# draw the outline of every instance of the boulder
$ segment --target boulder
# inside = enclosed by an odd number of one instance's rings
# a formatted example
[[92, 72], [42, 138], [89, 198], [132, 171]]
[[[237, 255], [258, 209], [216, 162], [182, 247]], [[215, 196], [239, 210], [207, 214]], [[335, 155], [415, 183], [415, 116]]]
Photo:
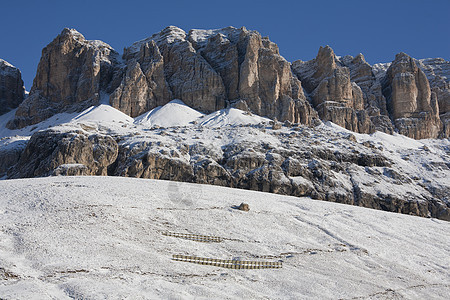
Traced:
[[18, 107], [24, 98], [25, 92], [24, 84], [22, 79], [20, 70], [15, 67], [4, 60], [0, 59], [0, 115]]
[[243, 202], [236, 208], [239, 210], [247, 212], [250, 210], [249, 207], [250, 206], [246, 203], [243, 203]]

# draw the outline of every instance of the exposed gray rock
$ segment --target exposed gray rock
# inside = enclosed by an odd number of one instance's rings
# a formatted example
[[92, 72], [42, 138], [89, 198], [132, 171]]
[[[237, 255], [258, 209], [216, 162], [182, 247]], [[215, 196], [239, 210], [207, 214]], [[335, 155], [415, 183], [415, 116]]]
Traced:
[[[87, 132], [81, 129], [76, 130], [72, 127], [58, 127], [35, 133], [15, 166], [9, 169], [9, 178], [61, 175], [112, 175], [202, 183], [296, 196], [308, 196], [314, 199], [331, 201], [429, 217], [435, 217], [450, 220], [450, 200], [446, 195], [449, 188], [439, 180], [427, 180], [433, 176], [444, 176], [450, 167], [446, 162], [446, 151], [437, 151], [433, 160], [426, 164], [405, 167], [391, 158], [393, 152], [369, 141], [361, 143], [352, 135], [345, 132], [339, 133], [333, 130], [326, 130], [326, 126], [319, 129], [299, 125], [272, 130], [266, 127], [252, 126], [207, 129], [202, 127], [185, 128], [173, 135], [165, 129], [153, 129], [139, 135], [117, 136], [115, 140], [94, 130]], [[409, 153], [417, 157], [424, 151], [431, 152], [423, 147], [418, 149], [410, 149]], [[428, 174], [423, 179], [421, 173]], [[406, 163], [410, 158], [403, 157]]]
[[4, 138], [0, 140], [0, 178], [6, 175], [10, 168], [16, 165], [20, 158], [20, 157], [26, 146], [27, 142], [26, 140], [16, 140], [13, 138]]
[[248, 212], [250, 209], [249, 210], [249, 205], [247, 203], [243, 203], [243, 201], [238, 207], [237, 209], [239, 210]]
[[24, 84], [22, 79], [20, 70], [15, 67], [4, 60], [0, 59], [0, 115], [1, 115], [19, 106], [24, 99], [25, 91]]
[[345, 56], [338, 61], [350, 70], [350, 78], [351, 82], [356, 84], [362, 90], [363, 102], [359, 109], [364, 109], [368, 113], [373, 124], [377, 130], [391, 134], [395, 131], [392, 123], [389, 118], [387, 108], [386, 100], [382, 93], [381, 82], [379, 78], [384, 77], [385, 71], [383, 71], [383, 75], [378, 77], [375, 74], [374, 68], [367, 63], [362, 54], [359, 54], [355, 57], [349, 56]]
[[[58, 129], [47, 129], [49, 130], [39, 131], [32, 136], [15, 167], [9, 170], [8, 175], [9, 178], [20, 178], [56, 175], [108, 175], [107, 170], [110, 165], [116, 161], [118, 150], [118, 146], [114, 139], [109, 136], [97, 134], [90, 134], [82, 130], [59, 131]], [[74, 165], [80, 164], [86, 166], [81, 168], [79, 166], [74, 168]], [[75, 173], [73, 169], [78, 169]]]

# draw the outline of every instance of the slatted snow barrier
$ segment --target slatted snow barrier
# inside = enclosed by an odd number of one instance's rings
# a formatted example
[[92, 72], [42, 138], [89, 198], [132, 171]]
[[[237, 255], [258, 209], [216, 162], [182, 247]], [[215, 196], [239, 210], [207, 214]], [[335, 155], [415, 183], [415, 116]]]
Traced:
[[253, 261], [227, 260], [206, 258], [193, 256], [181, 255], [173, 255], [173, 260], [194, 263], [204, 265], [208, 265], [226, 268], [235, 269], [255, 269], [278, 268], [282, 268], [282, 262], [275, 262]]
[[193, 234], [178, 233], [168, 232], [163, 232], [162, 234], [166, 236], [176, 237], [179, 238], [201, 242], [209, 243], [212, 242], [221, 242], [225, 239], [223, 238], [214, 236], [210, 236]]

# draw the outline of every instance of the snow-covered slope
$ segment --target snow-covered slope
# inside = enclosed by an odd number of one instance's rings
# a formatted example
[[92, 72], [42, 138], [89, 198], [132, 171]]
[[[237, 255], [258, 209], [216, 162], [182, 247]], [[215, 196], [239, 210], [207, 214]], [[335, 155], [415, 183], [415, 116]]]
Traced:
[[141, 125], [149, 127], [156, 125], [163, 127], [184, 126], [188, 126], [194, 121], [203, 116], [203, 114], [191, 108], [185, 104], [180, 100], [173, 100], [163, 106], [158, 107], [136, 118], [135, 123]]
[[212, 113], [200, 119], [200, 125], [210, 127], [220, 127], [232, 125], [232, 126], [254, 124], [269, 123], [270, 119], [251, 114], [235, 108], [230, 108], [226, 109], [223, 109]]
[[[449, 222], [422, 218], [300, 198], [196, 184], [112, 177], [53, 177], [49, 178], [0, 181], [0, 299], [156, 299], [225, 298], [316, 299], [450, 299], [450, 253]], [[195, 255], [200, 257], [260, 261], [282, 261], [282, 269], [235, 270], [171, 260], [173, 254]], [[221, 243], [202, 243], [163, 235], [164, 231], [210, 235], [226, 238]], [[232, 207], [246, 201], [250, 206], [250, 211], [245, 213]]]
[[114, 108], [109, 105], [102, 104], [98, 106], [93, 106], [87, 109], [72, 119], [73, 122], [93, 121], [98, 122], [115, 122], [130, 123], [135, 122], [133, 118], [125, 114]]
[[37, 124], [20, 129], [14, 130], [10, 130], [6, 128], [6, 123], [14, 117], [15, 110], [0, 116], [0, 138], [6, 138], [14, 136], [23, 137], [26, 141], [34, 133], [38, 131], [62, 124], [70, 123], [75, 124], [86, 124], [107, 127], [111, 127], [118, 133], [125, 132], [119, 127], [128, 127], [125, 131], [147, 129], [156, 125], [162, 127], [169, 127], [192, 126], [200, 122], [202, 126], [211, 127], [236, 126], [241, 125], [258, 124], [263, 122], [268, 123], [270, 119], [250, 114], [235, 108], [221, 110], [205, 116], [205, 115], [189, 107], [180, 100], [173, 100], [164, 106], [158, 107], [134, 119], [107, 104], [102, 104], [98, 106], [93, 106], [79, 113], [65, 113], [57, 114], [46, 120]]

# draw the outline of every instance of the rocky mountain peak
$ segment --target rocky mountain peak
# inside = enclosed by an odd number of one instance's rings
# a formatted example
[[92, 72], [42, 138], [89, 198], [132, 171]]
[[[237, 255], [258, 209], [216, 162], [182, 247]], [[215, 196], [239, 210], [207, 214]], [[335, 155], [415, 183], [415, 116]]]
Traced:
[[7, 126], [12, 129], [18, 128], [37, 123], [59, 112], [80, 111], [92, 105], [98, 104], [100, 97], [100, 91], [106, 89], [111, 79], [113, 71], [113, 64], [117, 62], [118, 54], [109, 45], [100, 41], [88, 41], [77, 30], [65, 28], [54, 40], [43, 49], [42, 54], [29, 96], [17, 110], [15, 119], [11, 120]]
[[22, 79], [20, 70], [13, 66], [13, 65], [2, 59], [0, 59], [0, 115], [1, 115], [19, 106], [24, 99], [25, 91], [24, 84]]
[[[99, 103], [100, 95], [108, 98], [112, 106], [133, 117], [137, 116], [174, 99], [180, 99], [189, 106], [204, 113], [209, 113], [228, 107], [236, 107], [258, 115], [280, 120], [310, 124], [316, 118], [333, 122], [350, 130], [367, 133], [378, 130], [392, 134], [395, 129], [411, 137], [424, 137], [449, 136], [450, 102], [449, 63], [442, 59], [416, 60], [404, 53], [399, 53], [391, 64], [380, 64], [372, 66], [366, 62], [363, 55], [337, 57], [330, 45], [320, 47], [316, 57], [309, 61], [295, 61], [291, 64], [282, 57], [276, 44], [256, 31], [232, 27], [216, 29], [192, 29], [187, 33], [182, 29], [175, 26], [169, 26], [158, 32], [125, 48], [121, 61], [112, 47], [101, 41], [85, 39], [83, 35], [74, 29], [65, 28], [49, 45], [45, 47], [29, 97], [18, 109], [15, 119], [8, 123], [9, 128], [18, 128], [39, 122], [59, 112], [77, 111]], [[413, 120], [421, 119], [421, 112], [427, 120], [423, 126]]]
[[334, 69], [336, 65], [336, 56], [333, 50], [330, 46], [326, 45], [325, 47], [320, 46], [318, 53], [315, 59], [316, 59], [316, 63], [319, 64], [327, 69]]
[[0, 59], [0, 67], [3, 73], [9, 66], [9, 68], [13, 67], [11, 68], [16, 68], [13, 65], [2, 59]]
[[439, 118], [439, 109], [437, 99], [431, 96], [431, 91], [429, 82], [425, 74], [410, 56], [404, 53], [398, 53], [388, 69], [383, 84], [383, 93], [387, 99], [387, 103], [396, 127], [400, 133], [417, 139], [424, 138], [436, 138], [441, 130], [442, 124]]
[[60, 34], [60, 36], [59, 34], [60, 39], [78, 39], [80, 40], [85, 41], [85, 37], [79, 32], [75, 29], [71, 28], [64, 28]]

